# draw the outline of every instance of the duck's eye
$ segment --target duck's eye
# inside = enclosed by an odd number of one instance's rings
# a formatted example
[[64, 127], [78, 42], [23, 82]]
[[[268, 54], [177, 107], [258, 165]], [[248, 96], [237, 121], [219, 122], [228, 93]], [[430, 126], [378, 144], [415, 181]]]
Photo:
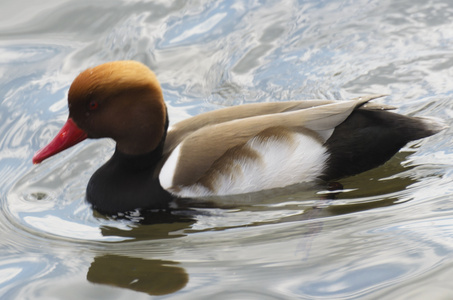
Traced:
[[90, 101], [89, 104], [89, 110], [94, 110], [98, 108], [98, 102], [96, 101]]

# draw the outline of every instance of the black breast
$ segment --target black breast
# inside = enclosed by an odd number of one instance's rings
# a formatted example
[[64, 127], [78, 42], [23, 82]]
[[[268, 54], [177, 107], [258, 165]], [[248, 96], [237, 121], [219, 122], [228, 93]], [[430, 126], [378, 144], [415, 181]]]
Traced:
[[155, 168], [160, 158], [158, 154], [153, 152], [142, 155], [126, 155], [116, 150], [112, 158], [93, 174], [87, 187], [87, 201], [92, 204], [94, 209], [103, 214], [113, 215], [119, 213], [123, 213], [136, 210], [143, 210], [166, 209], [169, 202], [173, 199], [171, 195], [161, 187], [158, 177], [154, 175]]

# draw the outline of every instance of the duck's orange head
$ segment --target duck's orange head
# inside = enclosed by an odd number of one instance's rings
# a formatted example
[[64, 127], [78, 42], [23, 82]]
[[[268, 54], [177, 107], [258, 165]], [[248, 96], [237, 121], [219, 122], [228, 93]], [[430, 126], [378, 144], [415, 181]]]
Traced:
[[[69, 126], [76, 134], [59, 133], [55, 139], [46, 147], [52, 147], [52, 151], [46, 151], [46, 155], [39, 155], [45, 148], [38, 152], [33, 159], [34, 163], [38, 163], [46, 158], [59, 152], [88, 137], [93, 138], [110, 137], [116, 141], [118, 150], [127, 154], [140, 154], [147, 153], [155, 149], [164, 137], [166, 128], [166, 109], [160, 85], [154, 73], [147, 67], [141, 63], [134, 61], [117, 61], [107, 63], [85, 70], [77, 76], [70, 87], [68, 95], [69, 117], [62, 130]], [[78, 130], [72, 128], [69, 123], [75, 123]]]

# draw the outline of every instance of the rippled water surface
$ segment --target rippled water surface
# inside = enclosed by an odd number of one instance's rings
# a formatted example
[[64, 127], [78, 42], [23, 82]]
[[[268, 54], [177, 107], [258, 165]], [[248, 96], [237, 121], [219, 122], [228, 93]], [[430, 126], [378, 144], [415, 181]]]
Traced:
[[398, 112], [410, 115], [427, 115], [444, 119], [450, 126], [453, 113], [453, 5], [452, 1], [374, 0], [338, 1], [89, 1], [45, 1], [7, 0], [0, 3], [0, 262], [0, 299], [147, 299], [151, 297], [179, 299], [453, 299], [453, 251], [453, 161], [451, 129], [429, 138], [410, 144], [385, 165], [360, 175], [342, 180], [346, 191], [333, 200], [323, 194], [323, 187], [306, 188], [293, 187], [264, 194], [231, 197], [211, 206], [176, 213], [173, 218], [144, 225], [105, 218], [93, 212], [84, 201], [85, 187], [90, 176], [112, 153], [113, 143], [107, 140], [87, 141], [35, 167], [31, 162], [32, 154], [46, 144], [58, 130], [67, 117], [66, 94], [72, 79], [85, 68], [111, 60], [132, 59], [142, 61], [154, 70], [162, 83], [172, 123], [208, 110], [249, 102], [281, 101], [291, 99], [345, 99], [369, 93], [384, 93], [390, 96], [377, 101], [399, 107]]

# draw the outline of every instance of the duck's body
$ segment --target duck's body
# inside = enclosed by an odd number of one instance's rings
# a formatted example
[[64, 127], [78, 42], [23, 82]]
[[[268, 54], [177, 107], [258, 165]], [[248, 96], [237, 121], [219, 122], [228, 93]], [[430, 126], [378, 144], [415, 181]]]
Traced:
[[320, 100], [249, 104], [208, 112], [180, 122], [168, 130], [168, 116], [160, 87], [154, 74], [145, 66], [136, 62], [124, 61], [105, 64], [85, 71], [79, 75], [71, 86], [68, 98], [70, 114], [67, 124], [61, 131], [74, 130], [74, 134], [60, 133], [54, 141], [35, 155], [33, 162], [37, 163], [87, 137], [111, 137], [118, 143], [114, 156], [91, 177], [87, 190], [87, 199], [99, 212], [111, 214], [139, 209], [164, 209], [174, 197], [197, 197], [248, 193], [300, 183], [334, 179], [359, 173], [384, 163], [408, 142], [434, 134], [442, 129], [442, 125], [428, 119], [407, 117], [386, 111], [388, 107], [367, 103], [378, 96], [369, 96], [347, 101], [328, 101]]

